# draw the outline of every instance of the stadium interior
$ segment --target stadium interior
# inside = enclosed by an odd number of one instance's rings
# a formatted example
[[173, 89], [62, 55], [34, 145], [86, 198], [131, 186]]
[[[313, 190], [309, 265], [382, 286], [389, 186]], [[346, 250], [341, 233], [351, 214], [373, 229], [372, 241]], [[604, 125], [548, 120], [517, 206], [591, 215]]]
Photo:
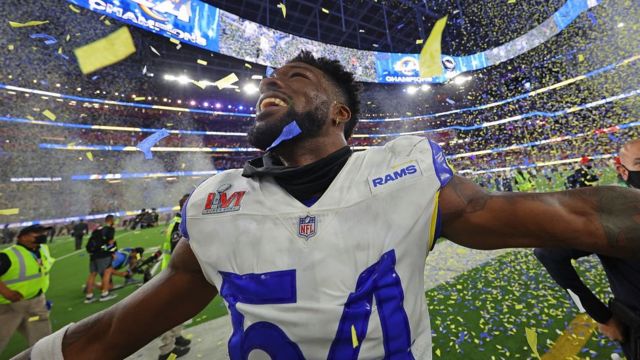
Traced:
[[[179, 209], [177, 200], [213, 174], [240, 167], [262, 153], [247, 142], [246, 134], [253, 124], [259, 81], [302, 49], [341, 60], [362, 83], [360, 122], [348, 144], [358, 151], [382, 145], [403, 134], [426, 136], [441, 146], [455, 172], [491, 191], [550, 191], [567, 189], [567, 179], [586, 157], [592, 160], [601, 185], [622, 184], [613, 167], [620, 144], [639, 136], [640, 114], [640, 2], [633, 0], [511, 0], [489, 1], [463, 0], [304, 0], [288, 1], [238, 0], [190, 0], [219, 10], [215, 48], [201, 45], [120, 18], [104, 4], [157, 4], [163, 1], [69, 0], [7, 1], [0, 4], [4, 20], [0, 30], [0, 223], [4, 228], [1, 248], [9, 246], [19, 228], [38, 223], [56, 228], [50, 247], [56, 260], [47, 297], [52, 302], [51, 321], [54, 330], [104, 309], [135, 291], [136, 286], [123, 286], [113, 302], [82, 304], [88, 258], [83, 250], [74, 250], [69, 225], [83, 219], [94, 229], [107, 214], [116, 214], [116, 233], [120, 247], [144, 247], [147, 256], [161, 247], [166, 222]], [[441, 238], [427, 261], [425, 293], [431, 316], [434, 359], [615, 359], [624, 356], [617, 344], [600, 334], [589, 321], [575, 325], [580, 313], [568, 294], [556, 285], [528, 250], [484, 252], [458, 247]], [[381, 75], [381, 64], [411, 53], [416, 59], [437, 20], [447, 15], [440, 48], [456, 65], [443, 79], [418, 82], [399, 79], [417, 71], [416, 67], [392, 76]], [[189, 323], [185, 333], [195, 342], [186, 358], [226, 359], [227, 309], [219, 297]], [[136, 50], [128, 57], [85, 75], [81, 72], [74, 50], [111, 34], [122, 27], [128, 28]], [[605, 274], [592, 256], [578, 261], [579, 269], [603, 300], [610, 295]], [[140, 229], [130, 226], [143, 209], [157, 209], [160, 220]], [[27, 348], [26, 340], [16, 333], [0, 357], [5, 360]], [[142, 141], [165, 128], [169, 133], [145, 153], [139, 147]], [[456, 60], [483, 53], [483, 64], [464, 71]], [[573, 17], [552, 31], [549, 24], [572, 5]], [[157, 347], [150, 345], [131, 359], [157, 358]], [[212, 342], [204, 332], [220, 326], [221, 337]], [[47, 21], [36, 26], [9, 26], [9, 22]], [[214, 84], [233, 73], [238, 79], [221, 87]], [[531, 184], [525, 189], [516, 180], [525, 171]], [[571, 339], [567, 332], [573, 325], [585, 328]]]

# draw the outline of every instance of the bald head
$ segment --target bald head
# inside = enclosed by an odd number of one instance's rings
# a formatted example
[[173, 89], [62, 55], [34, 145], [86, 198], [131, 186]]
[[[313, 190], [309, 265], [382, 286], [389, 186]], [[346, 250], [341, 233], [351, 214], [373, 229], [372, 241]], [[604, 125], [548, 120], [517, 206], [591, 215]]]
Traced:
[[631, 186], [636, 187], [635, 184], [631, 184], [629, 180], [630, 172], [640, 171], [640, 139], [635, 139], [626, 143], [621, 147], [619, 152], [620, 164], [616, 165], [616, 169], [621, 178]]

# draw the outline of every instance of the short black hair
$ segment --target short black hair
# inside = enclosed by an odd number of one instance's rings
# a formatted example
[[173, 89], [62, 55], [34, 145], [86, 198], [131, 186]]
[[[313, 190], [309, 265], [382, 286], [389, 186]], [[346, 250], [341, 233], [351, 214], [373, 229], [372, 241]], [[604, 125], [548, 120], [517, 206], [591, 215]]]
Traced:
[[334, 60], [324, 57], [320, 57], [316, 58], [310, 51], [302, 50], [297, 56], [288, 61], [288, 63], [299, 62], [315, 67], [321, 71], [338, 87], [346, 101], [346, 104], [351, 112], [351, 119], [345, 124], [344, 133], [346, 139], [350, 138], [354, 129], [358, 122], [358, 117], [360, 110], [360, 94], [361, 86], [355, 80], [353, 73], [347, 71], [343, 65], [338, 60]]
[[105, 222], [111, 220], [112, 220], [114, 219], [114, 215], [110, 214], [105, 217]]

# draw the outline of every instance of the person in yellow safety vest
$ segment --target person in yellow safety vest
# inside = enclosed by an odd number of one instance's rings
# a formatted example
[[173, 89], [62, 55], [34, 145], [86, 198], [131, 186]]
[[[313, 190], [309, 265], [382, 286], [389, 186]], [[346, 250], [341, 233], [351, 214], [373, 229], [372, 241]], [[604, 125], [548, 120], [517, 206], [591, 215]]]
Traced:
[[49, 311], [45, 297], [45, 293], [49, 286], [49, 274], [54, 261], [46, 244], [47, 238], [46, 233], [50, 228], [39, 225], [32, 225], [22, 229], [18, 235], [17, 244], [0, 251], [0, 354], [3, 350], [17, 328], [27, 339], [29, 345], [33, 345], [40, 339], [52, 333], [49, 317]]
[[161, 265], [161, 270], [163, 270], [168, 267], [168, 266], [173, 250], [179, 241], [181, 237], [179, 229], [181, 221], [181, 215], [178, 211], [170, 221], [167, 226], [165, 233], [165, 240], [162, 246], [162, 251], [163, 255]]
[[535, 185], [531, 176], [527, 171], [522, 171], [522, 169], [517, 169], [514, 177], [515, 183], [517, 190], [521, 192], [525, 192], [535, 190]]
[[[181, 324], [163, 334], [160, 338], [160, 351], [159, 360], [166, 360], [170, 358], [177, 358], [186, 355], [190, 350], [190, 340], [182, 336], [183, 325]], [[180, 230], [181, 218], [182, 209], [190, 194], [186, 194], [179, 200], [180, 211], [176, 213], [168, 224], [165, 234], [166, 236], [162, 246], [163, 255], [161, 265], [161, 271], [168, 267], [172, 252], [182, 237]]]

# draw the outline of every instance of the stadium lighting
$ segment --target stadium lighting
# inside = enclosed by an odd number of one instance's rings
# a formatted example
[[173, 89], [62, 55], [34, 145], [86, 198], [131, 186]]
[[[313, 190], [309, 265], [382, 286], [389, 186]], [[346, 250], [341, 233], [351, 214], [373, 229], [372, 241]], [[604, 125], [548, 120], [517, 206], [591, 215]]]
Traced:
[[243, 106], [239, 106], [238, 109], [242, 111], [243, 109], [244, 111], [244, 107]]
[[191, 82], [192, 80], [187, 77], [188, 76], [182, 75], [178, 77], [177, 78], [176, 80], [181, 84], [186, 84]]
[[191, 106], [195, 106], [196, 104], [197, 103], [193, 100], [191, 100], [190, 103]]
[[203, 106], [204, 105], [206, 107], [210, 106], [209, 105], [209, 103], [208, 102], [204, 102]]
[[220, 103], [216, 103], [215, 106], [216, 109], [220, 109], [222, 106]]
[[257, 86], [253, 83], [247, 83], [243, 88], [244, 92], [249, 95], [252, 95], [258, 92], [259, 90]]
[[172, 81], [176, 80], [176, 77], [172, 75], [168, 74], [165, 74], [164, 77], [165, 80]]
[[406, 92], [411, 95], [414, 95], [418, 90], [418, 88], [414, 86], [409, 86], [408, 88], [407, 86]]
[[457, 85], [461, 85], [470, 80], [471, 80], [471, 77], [462, 76], [458, 76], [452, 81]]

